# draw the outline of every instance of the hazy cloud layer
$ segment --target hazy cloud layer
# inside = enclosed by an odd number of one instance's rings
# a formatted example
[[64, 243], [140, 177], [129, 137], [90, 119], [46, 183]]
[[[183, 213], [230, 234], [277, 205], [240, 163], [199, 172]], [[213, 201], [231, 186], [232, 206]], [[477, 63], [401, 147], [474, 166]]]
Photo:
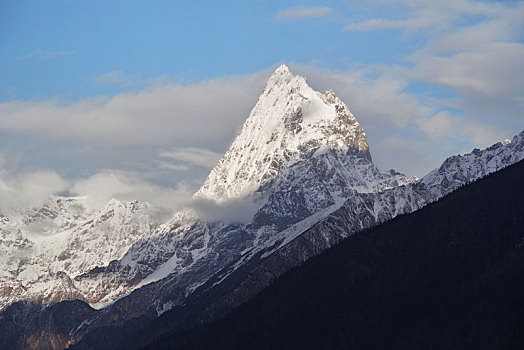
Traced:
[[103, 170], [85, 179], [78, 179], [71, 184], [70, 189], [71, 193], [82, 196], [87, 196], [92, 198], [92, 206], [98, 208], [104, 205], [109, 199], [114, 198], [125, 201], [138, 199], [150, 202], [157, 207], [169, 209], [172, 211], [176, 211], [189, 204], [193, 193], [194, 189], [182, 182], [178, 183], [176, 187], [159, 186], [151, 183], [141, 177], [140, 174], [130, 172], [111, 170]]
[[211, 150], [200, 148], [189, 147], [185, 148], [176, 148], [169, 151], [161, 151], [159, 154], [160, 157], [194, 165], [202, 167], [207, 169], [211, 169], [217, 162], [222, 154], [217, 152], [209, 151]]
[[157, 215], [162, 215], [161, 220], [167, 220], [173, 212], [189, 206], [192, 202], [192, 195], [196, 190], [195, 186], [181, 181], [174, 187], [156, 185], [146, 180], [138, 173], [114, 170], [101, 170], [88, 178], [70, 179], [65, 179], [52, 170], [27, 170], [10, 173], [4, 170], [0, 170], [0, 212], [9, 217], [27, 209], [41, 206], [53, 195], [65, 193], [71, 195], [87, 197], [85, 203], [89, 209], [99, 210], [112, 198], [124, 201], [128, 201], [137, 199], [150, 202], [157, 210]]
[[262, 73], [235, 78], [227, 78], [186, 85], [178, 84], [157, 86], [135, 93], [124, 93], [111, 98], [98, 97], [84, 100], [70, 104], [63, 104], [57, 101], [30, 102], [16, 101], [0, 103], [0, 129], [4, 131], [34, 134], [56, 140], [72, 140], [76, 142], [115, 144], [160, 144], [171, 145], [174, 141], [181, 145], [194, 143], [195, 138], [207, 145], [223, 144], [225, 139], [231, 138], [235, 131], [230, 128], [239, 124], [244, 120], [262, 89], [266, 75]]
[[155, 218], [162, 222], [168, 220], [174, 212], [185, 208], [193, 210], [196, 214], [206, 220], [213, 221], [223, 221], [227, 223], [244, 223], [249, 222], [262, 203], [254, 203], [250, 200], [232, 200], [220, 203], [200, 198], [195, 200], [192, 196], [198, 187], [181, 181], [174, 187], [156, 185], [146, 180], [138, 173], [113, 170], [102, 170], [87, 178], [68, 180], [51, 170], [39, 170], [18, 172], [10, 174], [6, 171], [0, 168], [0, 213], [9, 217], [16, 216], [27, 209], [40, 207], [53, 195], [64, 193], [75, 196], [85, 197], [84, 204], [91, 210], [99, 210], [112, 198], [124, 201], [139, 200], [146, 201], [153, 204]]
[[10, 173], [0, 167], [0, 212], [9, 215], [11, 211], [42, 205], [51, 195], [64, 191], [68, 188], [68, 182], [55, 172], [50, 170], [21, 171]]
[[262, 202], [256, 203], [248, 199], [234, 199], [219, 203], [212, 200], [209, 200], [200, 198], [192, 201], [189, 205], [190, 208], [194, 210], [197, 215], [211, 222], [220, 221], [228, 223], [239, 223], [244, 224], [250, 222], [256, 212], [263, 204]]

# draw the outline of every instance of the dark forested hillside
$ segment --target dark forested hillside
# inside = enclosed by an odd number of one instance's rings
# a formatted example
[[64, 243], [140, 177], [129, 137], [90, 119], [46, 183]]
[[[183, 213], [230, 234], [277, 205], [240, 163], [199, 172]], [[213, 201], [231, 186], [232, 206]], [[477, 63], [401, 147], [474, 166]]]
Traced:
[[210, 348], [235, 349], [315, 348], [396, 349], [523, 349], [524, 343], [524, 162], [520, 162], [463, 188], [412, 214], [402, 216], [370, 230], [354, 235], [278, 279], [273, 285], [220, 321], [180, 333], [172, 333], [149, 345], [151, 349], [171, 348], [190, 349]]

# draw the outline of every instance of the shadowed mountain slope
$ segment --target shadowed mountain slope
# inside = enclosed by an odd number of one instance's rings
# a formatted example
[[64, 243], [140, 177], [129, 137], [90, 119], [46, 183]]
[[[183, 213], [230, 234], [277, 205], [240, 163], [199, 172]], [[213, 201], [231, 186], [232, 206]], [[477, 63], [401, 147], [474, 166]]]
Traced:
[[179, 349], [221, 348], [225, 349], [324, 348], [421, 349], [465, 349], [524, 348], [524, 304], [521, 297], [524, 292], [524, 166], [523, 161], [462, 188], [414, 213], [401, 216], [377, 227], [352, 236], [276, 280], [273, 285], [220, 321], [164, 337], [149, 345], [147, 349], [175, 348]]

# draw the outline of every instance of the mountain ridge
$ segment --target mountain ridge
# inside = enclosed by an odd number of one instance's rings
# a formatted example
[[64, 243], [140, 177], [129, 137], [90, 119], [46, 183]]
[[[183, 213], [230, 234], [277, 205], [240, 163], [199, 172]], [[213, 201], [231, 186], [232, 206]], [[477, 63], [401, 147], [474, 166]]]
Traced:
[[223, 319], [209, 325], [201, 324], [190, 330], [176, 330], [161, 338], [150, 338], [138, 348], [161, 349], [171, 346], [178, 348], [205, 348], [213, 343], [213, 348], [287, 348], [291, 347], [342, 348], [349, 346], [378, 349], [455, 348], [487, 349], [494, 348], [520, 349], [524, 343], [524, 309], [519, 301], [524, 287], [521, 277], [524, 264], [522, 206], [524, 163], [520, 162], [486, 176], [453, 192], [422, 209], [354, 235], [279, 278], [273, 285]]

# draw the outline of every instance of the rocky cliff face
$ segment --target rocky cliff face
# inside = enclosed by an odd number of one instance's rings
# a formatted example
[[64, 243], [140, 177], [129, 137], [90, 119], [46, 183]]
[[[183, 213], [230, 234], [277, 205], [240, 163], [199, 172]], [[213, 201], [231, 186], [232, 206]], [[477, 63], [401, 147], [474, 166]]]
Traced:
[[[244, 198], [262, 190], [268, 191], [272, 182], [297, 163], [310, 160], [330, 151], [343, 155], [352, 154], [371, 160], [365, 133], [347, 107], [331, 90], [322, 94], [309, 87], [303, 77], [293, 75], [283, 64], [272, 75], [258, 101], [233, 143], [211, 172], [196, 196], [222, 201], [233, 198]], [[355, 182], [353, 188], [360, 190], [369, 190], [370, 183], [375, 181], [374, 177], [363, 177], [358, 185]], [[342, 171], [352, 172], [347, 168], [342, 168], [338, 171]]]
[[[454, 179], [453, 173], [464, 173], [467, 169], [471, 169], [469, 160], [474, 155], [480, 159], [489, 159], [498, 166], [486, 172], [481, 170], [471, 173], [471, 177], [454, 181], [452, 186], [448, 183], [430, 182], [426, 177], [419, 181], [373, 193], [354, 193], [344, 201], [336, 203], [304, 219], [284, 230], [271, 235], [263, 244], [259, 244], [243, 252], [238, 258], [216, 273], [202, 285], [184, 297], [182, 302], [168, 302], [177, 298], [177, 290], [172, 288], [178, 282], [168, 278], [150, 284], [134, 292], [128, 297], [116, 302], [113, 307], [102, 310], [98, 319], [113, 319], [123, 314], [121, 309], [130, 310], [138, 300], [143, 301], [154, 295], [157, 300], [168, 301], [156, 312], [162, 316], [155, 320], [155, 315], [141, 313], [146, 321], [139, 328], [134, 328], [122, 318], [117, 323], [101, 322], [111, 326], [104, 331], [112, 332], [116, 329], [133, 329], [132, 333], [126, 335], [117, 342], [132, 347], [151, 342], [151, 335], [161, 335], [168, 331], [181, 330], [193, 324], [211, 320], [221, 316], [249, 299], [272, 282], [276, 278], [293, 267], [328, 248], [340, 240], [366, 228], [374, 226], [401, 214], [413, 212], [468, 183], [511, 164], [524, 158], [523, 145], [524, 132], [515, 137], [511, 143], [498, 144], [481, 151], [476, 150], [469, 154], [459, 156], [464, 162], [454, 162], [455, 166], [449, 171], [450, 160], [446, 160], [441, 167], [431, 173], [446, 173]], [[101, 334], [96, 331], [79, 343], [81, 348], [95, 348], [101, 346], [96, 340]], [[476, 169], [485, 169], [485, 164], [478, 163]], [[86, 328], [88, 335], [93, 331]]]
[[[352, 193], [344, 201], [332, 205], [310, 216], [287, 229], [272, 235], [265, 245], [259, 245], [244, 253], [241, 258], [215, 276], [215, 281], [224, 281], [228, 278], [240, 279], [245, 278], [241, 284], [243, 286], [222, 297], [234, 305], [240, 304], [266, 286], [276, 277], [314, 255], [331, 246], [338, 241], [366, 228], [374, 226], [402, 214], [411, 213], [469, 183], [524, 159], [524, 130], [510, 141], [495, 144], [483, 150], [476, 149], [468, 154], [453, 156], [445, 160], [441, 166], [431, 172], [420, 180], [376, 192]], [[263, 278], [252, 278], [253, 274], [265, 276]], [[245, 266], [251, 266], [248, 274]]]

